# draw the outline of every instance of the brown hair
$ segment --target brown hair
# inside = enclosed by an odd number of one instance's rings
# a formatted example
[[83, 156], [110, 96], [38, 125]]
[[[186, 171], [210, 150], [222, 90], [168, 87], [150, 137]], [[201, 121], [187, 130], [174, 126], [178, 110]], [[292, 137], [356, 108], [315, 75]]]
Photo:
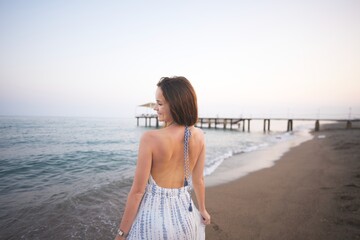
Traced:
[[197, 98], [194, 89], [189, 81], [185, 77], [179, 76], [173, 77], [165, 77], [161, 78], [157, 85], [157, 86], [161, 88], [165, 100], [169, 103], [170, 107], [170, 111], [174, 121], [179, 125], [192, 126], [197, 122], [198, 118]]

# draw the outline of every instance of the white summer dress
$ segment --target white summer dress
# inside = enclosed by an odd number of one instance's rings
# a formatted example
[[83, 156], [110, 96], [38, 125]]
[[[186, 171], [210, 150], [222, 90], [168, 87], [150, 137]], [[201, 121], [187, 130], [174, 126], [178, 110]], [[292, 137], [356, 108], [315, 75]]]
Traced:
[[136, 217], [127, 237], [128, 240], [138, 240], [142, 239], [149, 240], [205, 240], [205, 225], [202, 223], [201, 216], [198, 210], [191, 202], [191, 177], [189, 173], [188, 148], [188, 140], [191, 134], [187, 126], [185, 129], [184, 153], [185, 157], [185, 174], [184, 187], [178, 188], [163, 188], [157, 185], [151, 174], [147, 186]]

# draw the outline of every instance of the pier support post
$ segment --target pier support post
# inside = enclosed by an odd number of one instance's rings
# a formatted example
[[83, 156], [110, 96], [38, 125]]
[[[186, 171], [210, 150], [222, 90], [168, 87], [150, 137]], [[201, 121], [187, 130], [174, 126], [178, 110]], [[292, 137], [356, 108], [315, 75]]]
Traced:
[[137, 126], [139, 126], [139, 117], [137, 117]]
[[287, 125], [287, 131], [290, 131], [290, 120], [288, 120]]
[[245, 129], [245, 120], [246, 119], [242, 120], [243, 124], [243, 129], [242, 129], [244, 133]]
[[217, 129], [217, 122], [218, 118], [215, 118], [215, 129]]
[[293, 129], [293, 120], [290, 119], [288, 120], [287, 131], [292, 131]]
[[263, 127], [263, 131], [266, 132], [266, 123], [267, 119], [264, 119]]
[[[264, 119], [263, 131], [266, 132], [266, 131], [270, 131], [270, 119]], [[266, 126], [266, 122], [267, 124], [267, 129]]]
[[202, 129], [203, 125], [203, 118], [201, 118], [200, 122], [200, 126]]
[[288, 120], [287, 125], [287, 131], [291, 131], [289, 130], [290, 128], [290, 120]]
[[250, 119], [248, 119], [248, 132], [250, 132]]
[[320, 129], [320, 127], [319, 120], [316, 120], [315, 125], [315, 131], [319, 131]]
[[211, 118], [209, 118], [208, 120], [208, 122], [209, 120], [208, 125], [209, 130], [211, 127]]
[[159, 121], [157, 116], [156, 118], [156, 128], [160, 127], [159, 126]]
[[351, 129], [352, 127], [352, 123], [349, 119], [346, 124], [346, 129]]
[[232, 131], [232, 127], [233, 123], [232, 124], [233, 120], [231, 118], [230, 120], [230, 128]]
[[223, 125], [223, 129], [226, 129], [227, 121], [227, 119], [224, 119]]

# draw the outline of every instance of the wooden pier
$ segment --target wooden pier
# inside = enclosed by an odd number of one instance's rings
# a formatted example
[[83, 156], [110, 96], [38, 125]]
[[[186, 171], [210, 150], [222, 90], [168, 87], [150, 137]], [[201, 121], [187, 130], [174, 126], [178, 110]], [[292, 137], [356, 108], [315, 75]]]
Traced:
[[155, 121], [155, 127], [159, 128], [159, 122], [158, 118], [156, 114], [155, 115], [151, 114], [141, 114], [143, 115], [136, 116], [137, 122], [137, 126], [141, 126], [139, 125], [140, 123], [140, 119], [144, 119], [145, 127], [152, 127], [151, 122], [152, 119], [156, 120]]
[[[223, 129], [229, 129], [227, 128], [233, 129], [235, 125], [236, 127], [237, 125], [237, 129], [242, 129], [242, 131], [245, 131], [245, 128], [249, 133], [250, 131], [250, 126], [251, 121], [263, 121], [263, 131], [265, 132], [270, 131], [270, 126], [271, 120], [276, 120], [287, 121], [287, 131], [293, 131], [293, 123], [294, 119], [271, 118], [199, 118], [199, 122], [195, 125], [203, 129], [204, 126], [208, 128], [212, 128], [213, 125], [215, 129], [219, 128], [219, 124]], [[303, 119], [297, 119], [295, 120], [303, 121]], [[309, 120], [311, 119], [306, 119]]]
[[[331, 121], [338, 122], [344, 122], [344, 126], [347, 130], [352, 128], [352, 122], [360, 122], [360, 119], [354, 119], [350, 120], [346, 119], [318, 119], [296, 118], [222, 118], [216, 117], [214, 118], [199, 118], [195, 126], [202, 128], [227, 129], [239, 129], [243, 131], [248, 130], [246, 131], [250, 132], [250, 125], [251, 121], [263, 121], [263, 131], [266, 132], [271, 130], [270, 126], [271, 121], [287, 121], [287, 126], [286, 131], [293, 131], [293, 121], [310, 121], [315, 122], [314, 130], [319, 132], [320, 128], [320, 121], [324, 121], [327, 122]], [[152, 127], [151, 121], [153, 119], [155, 123], [154, 127], [159, 127], [159, 123], [157, 115], [139, 115], [141, 116], [136, 116], [137, 120], [137, 126], [140, 126], [140, 119], [144, 119], [145, 123], [145, 127]]]

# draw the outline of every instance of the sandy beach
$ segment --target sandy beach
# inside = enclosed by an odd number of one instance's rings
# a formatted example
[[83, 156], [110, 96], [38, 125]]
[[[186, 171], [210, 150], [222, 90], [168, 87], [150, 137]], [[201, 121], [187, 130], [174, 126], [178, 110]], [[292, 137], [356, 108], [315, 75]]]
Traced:
[[[360, 127], [353, 125], [353, 129], [348, 130], [344, 129], [344, 124], [321, 125], [321, 131], [313, 133], [314, 138], [290, 149], [271, 167], [257, 171], [229, 183], [207, 188], [207, 207], [212, 216], [212, 224], [206, 228], [207, 240], [239, 239], [243, 240], [252, 239], [297, 239], [301, 240], [308, 239], [360, 239]], [[241, 154], [233, 157], [240, 158]]]

